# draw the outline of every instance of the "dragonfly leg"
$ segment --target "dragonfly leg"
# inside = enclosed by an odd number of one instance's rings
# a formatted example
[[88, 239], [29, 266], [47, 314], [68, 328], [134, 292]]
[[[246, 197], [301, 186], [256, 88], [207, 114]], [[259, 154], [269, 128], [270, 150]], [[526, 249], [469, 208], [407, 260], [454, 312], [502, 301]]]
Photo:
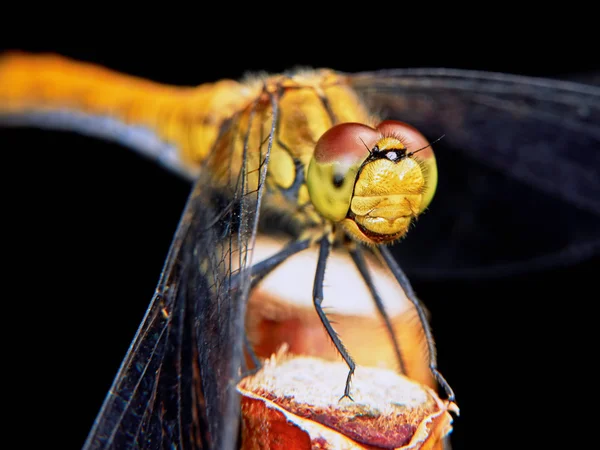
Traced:
[[[306, 240], [294, 241], [285, 246], [281, 251], [251, 267], [251, 274], [252, 278], [251, 285], [251, 290], [266, 276], [280, 264], [288, 258], [301, 251], [306, 249], [310, 246], [311, 240]], [[261, 369], [262, 364], [257, 356], [249, 339], [247, 333], [244, 333], [244, 346], [253, 363], [254, 367], [252, 370], [248, 370], [248, 374], [252, 374]], [[235, 277], [232, 282], [232, 288], [237, 288], [240, 277]]]
[[324, 298], [323, 291], [323, 285], [326, 263], [332, 245], [330, 232], [321, 239], [318, 261], [313, 289], [313, 299], [315, 308], [318, 315], [329, 336], [340, 354], [347, 364], [350, 369], [347, 378], [344, 393], [340, 400], [346, 397], [353, 400], [350, 394], [350, 384], [351, 378], [355, 370], [355, 363], [338, 336], [323, 310], [321, 305]]
[[352, 242], [349, 252], [363, 279], [367, 285], [373, 299], [379, 312], [382, 317], [393, 344], [401, 373], [406, 374], [407, 372], [398, 341], [389, 317], [386, 311], [382, 300], [377, 291], [370, 274], [361, 248], [356, 243]]
[[255, 287], [260, 281], [279, 265], [288, 258], [299, 252], [308, 248], [311, 243], [310, 239], [306, 239], [304, 240], [294, 241], [285, 246], [284, 248], [274, 255], [252, 266], [251, 272], [252, 274], [251, 289]]
[[450, 402], [455, 401], [455, 396], [453, 390], [437, 368], [437, 358], [435, 345], [432, 332], [430, 327], [424, 307], [421, 302], [417, 297], [407, 277], [398, 264], [387, 247], [381, 246], [379, 249], [380, 253], [396, 279], [405, 292], [410, 302], [414, 305], [423, 328], [427, 343], [429, 356], [429, 367], [433, 375], [439, 384], [443, 388]]
[[262, 364], [255, 352], [252, 346], [248, 337], [247, 333], [244, 333], [244, 345], [246, 350], [252, 361], [254, 367], [251, 369], [246, 368], [247, 375], [252, 375], [258, 371], [262, 368]]
[[[280, 264], [288, 258], [301, 251], [306, 249], [310, 246], [311, 241], [307, 239], [307, 240], [294, 241], [285, 246], [282, 250], [261, 262], [256, 264], [251, 267], [251, 290], [266, 276]], [[232, 277], [231, 286], [232, 290], [238, 288], [241, 279], [239, 272]]]

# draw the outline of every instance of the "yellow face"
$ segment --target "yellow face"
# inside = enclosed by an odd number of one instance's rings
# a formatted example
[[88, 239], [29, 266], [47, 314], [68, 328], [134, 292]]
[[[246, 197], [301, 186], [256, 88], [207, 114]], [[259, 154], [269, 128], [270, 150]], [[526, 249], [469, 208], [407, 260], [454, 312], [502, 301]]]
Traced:
[[346, 123], [334, 126], [319, 139], [307, 173], [307, 185], [312, 202], [318, 212], [325, 218], [341, 225], [352, 238], [370, 244], [388, 243], [397, 240], [408, 231], [411, 221], [427, 208], [433, 197], [437, 182], [437, 169], [433, 152], [427, 141], [416, 129], [402, 122], [384, 121], [375, 128], [356, 123]]

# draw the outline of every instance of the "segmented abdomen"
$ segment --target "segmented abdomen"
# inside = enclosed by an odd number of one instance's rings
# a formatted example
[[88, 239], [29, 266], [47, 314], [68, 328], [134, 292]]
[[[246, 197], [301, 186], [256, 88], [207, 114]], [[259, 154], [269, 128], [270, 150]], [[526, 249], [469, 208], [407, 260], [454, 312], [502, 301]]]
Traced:
[[255, 94], [247, 87], [229, 79], [196, 87], [170, 86], [123, 74], [91, 64], [78, 62], [56, 55], [34, 55], [22, 53], [11, 53], [0, 56], [0, 123], [68, 130], [109, 139], [130, 147], [189, 178], [197, 176], [199, 163], [204, 159], [212, 147], [224, 122], [236, 112], [245, 107]]

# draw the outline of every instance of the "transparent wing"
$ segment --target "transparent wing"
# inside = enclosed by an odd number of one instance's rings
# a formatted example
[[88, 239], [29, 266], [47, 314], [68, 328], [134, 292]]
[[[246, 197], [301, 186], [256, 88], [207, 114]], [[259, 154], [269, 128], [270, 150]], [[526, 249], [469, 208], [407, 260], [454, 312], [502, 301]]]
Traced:
[[242, 343], [246, 301], [249, 289], [248, 271], [257, 227], [258, 215], [277, 110], [275, 102], [264, 98], [233, 119], [228, 132], [237, 137], [237, 145], [213, 149], [190, 196], [169, 253], [156, 293], [85, 444], [84, 449], [233, 449], [237, 438], [239, 399], [235, 388], [242, 366]]
[[394, 252], [413, 276], [432, 278], [504, 275], [569, 264], [598, 254], [600, 247], [600, 88], [596, 86], [503, 74], [441, 69], [406, 69], [350, 75], [352, 84], [370, 106], [384, 117], [406, 121], [420, 129], [431, 140], [446, 135], [435, 147], [439, 168], [438, 190], [430, 208], [402, 243], [394, 247]]

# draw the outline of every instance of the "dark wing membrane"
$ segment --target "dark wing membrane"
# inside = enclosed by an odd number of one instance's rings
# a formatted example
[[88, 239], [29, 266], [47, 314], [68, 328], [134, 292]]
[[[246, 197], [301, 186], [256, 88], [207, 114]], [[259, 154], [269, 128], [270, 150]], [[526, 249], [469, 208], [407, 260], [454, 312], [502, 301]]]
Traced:
[[558, 78], [560, 79], [583, 84], [587, 84], [596, 86], [600, 86], [600, 72], [592, 71], [585, 71], [583, 72], [577, 72], [564, 74]]
[[384, 117], [405, 121], [420, 129], [431, 141], [445, 135], [434, 147], [439, 169], [438, 189], [430, 208], [402, 243], [393, 249], [411, 275], [432, 278], [506, 275], [569, 264], [592, 257], [600, 251], [600, 88], [596, 86], [504, 74], [442, 69], [408, 69], [355, 74], [350, 81], [367, 103]]
[[[275, 102], [250, 113], [250, 120], [232, 119], [230, 133], [238, 133], [240, 150], [223, 148], [210, 154], [207, 167], [220, 167], [229, 181], [226, 187], [217, 188], [211, 172], [203, 171], [190, 196], [169, 253], [156, 293], [85, 444], [84, 449], [234, 449], [238, 434], [239, 400], [236, 388], [242, 366], [242, 343], [246, 301], [249, 290], [249, 268], [276, 114]], [[250, 137], [250, 130], [262, 121], [260, 128], [265, 131], [258, 145]]]

